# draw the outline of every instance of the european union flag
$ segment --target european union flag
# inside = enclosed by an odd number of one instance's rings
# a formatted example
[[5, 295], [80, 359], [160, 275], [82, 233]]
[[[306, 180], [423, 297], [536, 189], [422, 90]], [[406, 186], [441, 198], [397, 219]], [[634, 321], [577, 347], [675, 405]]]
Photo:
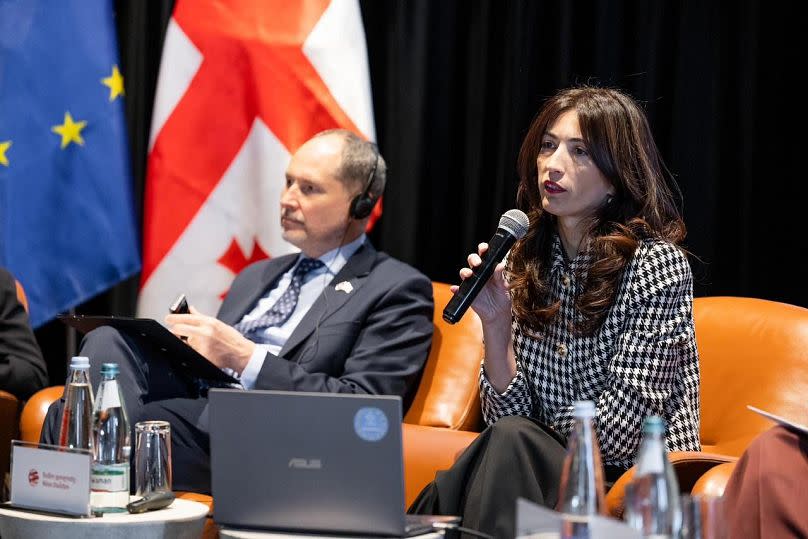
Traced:
[[112, 0], [0, 0], [0, 265], [7, 267], [24, 286], [29, 300], [32, 325], [37, 326], [140, 270], [140, 263], [132, 197], [132, 187], [123, 102], [123, 81], [119, 68]]

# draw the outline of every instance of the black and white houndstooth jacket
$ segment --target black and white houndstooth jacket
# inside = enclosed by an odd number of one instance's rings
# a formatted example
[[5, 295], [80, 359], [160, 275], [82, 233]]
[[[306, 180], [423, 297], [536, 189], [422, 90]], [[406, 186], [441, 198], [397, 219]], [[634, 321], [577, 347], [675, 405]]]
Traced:
[[699, 368], [692, 313], [692, 276], [686, 257], [675, 245], [657, 240], [641, 241], [625, 271], [613, 306], [600, 329], [591, 338], [573, 334], [569, 327], [577, 315], [573, 300], [585, 277], [590, 260], [588, 252], [581, 252], [569, 265], [564, 259], [560, 240], [556, 236], [553, 248], [553, 260], [549, 275], [551, 294], [561, 300], [561, 308], [553, 324], [535, 337], [523, 332], [518, 323], [513, 323], [513, 342], [517, 364], [517, 374], [503, 394], [496, 393], [481, 368], [480, 382], [483, 414], [488, 425], [505, 415], [533, 416], [566, 436], [572, 428], [572, 405], [575, 400], [593, 400], [596, 405], [595, 429], [598, 435], [603, 463], [627, 468], [633, 465], [641, 438], [642, 422], [647, 415], [661, 415], [667, 422], [667, 446], [669, 450], [699, 450]]

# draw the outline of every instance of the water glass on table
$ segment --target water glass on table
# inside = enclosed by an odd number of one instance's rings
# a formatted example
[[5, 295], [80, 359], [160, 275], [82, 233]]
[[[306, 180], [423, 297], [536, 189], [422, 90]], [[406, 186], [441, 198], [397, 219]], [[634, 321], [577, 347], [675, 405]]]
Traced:
[[143, 421], [137, 423], [135, 427], [135, 484], [137, 496], [144, 496], [150, 493], [159, 491], [170, 492], [172, 488], [171, 432], [169, 423], [164, 421]]
[[726, 522], [723, 511], [723, 498], [713, 496], [684, 494], [681, 498], [682, 516], [682, 539], [724, 539], [726, 535]]

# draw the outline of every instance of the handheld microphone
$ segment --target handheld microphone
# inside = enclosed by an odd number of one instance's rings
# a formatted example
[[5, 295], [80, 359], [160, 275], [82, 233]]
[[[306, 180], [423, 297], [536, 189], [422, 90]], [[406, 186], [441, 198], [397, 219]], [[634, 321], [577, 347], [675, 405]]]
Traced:
[[457, 323], [462, 317], [477, 295], [491, 277], [496, 266], [505, 256], [515, 242], [526, 234], [529, 226], [529, 219], [525, 213], [516, 209], [511, 209], [502, 215], [496, 232], [488, 243], [488, 249], [482, 257], [482, 262], [477, 268], [473, 269], [473, 275], [462, 282], [458, 290], [445, 307], [443, 313], [443, 319], [450, 324]]

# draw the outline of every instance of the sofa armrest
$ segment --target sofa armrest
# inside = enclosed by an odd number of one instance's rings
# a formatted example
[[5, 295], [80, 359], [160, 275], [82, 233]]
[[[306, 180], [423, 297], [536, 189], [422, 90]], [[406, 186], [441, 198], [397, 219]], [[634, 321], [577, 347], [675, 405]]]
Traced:
[[693, 485], [708, 471], [714, 467], [725, 463], [737, 461], [737, 457], [698, 451], [700, 452], [671, 452], [669, 456], [677, 476], [680, 492], [685, 493], [691, 492]]
[[[711, 469], [721, 464], [736, 461], [736, 457], [704, 452], [669, 452], [668, 457], [674, 467], [681, 492], [688, 493], [702, 476]], [[609, 514], [617, 518], [622, 518], [624, 507], [625, 487], [633, 478], [635, 467], [631, 467], [615, 483], [606, 495], [606, 506]]]
[[713, 467], [700, 477], [698, 481], [692, 486], [691, 493], [694, 495], [704, 495], [718, 497], [723, 496], [725, 488], [736, 466], [737, 462], [727, 462]]
[[605, 501], [608, 514], [618, 519], [622, 519], [624, 510], [624, 504], [626, 487], [633, 479], [635, 468], [634, 466], [620, 476], [616, 482], [612, 486], [606, 494]]
[[403, 424], [402, 429], [405, 484], [405, 504], [408, 508], [423, 488], [434, 479], [437, 471], [448, 469], [467, 446], [477, 437], [480, 433], [409, 424]]
[[23, 409], [20, 421], [20, 438], [24, 441], [38, 443], [40, 439], [41, 432], [47, 412], [51, 404], [62, 397], [64, 386], [52, 386], [43, 389], [35, 393], [26, 403]]

